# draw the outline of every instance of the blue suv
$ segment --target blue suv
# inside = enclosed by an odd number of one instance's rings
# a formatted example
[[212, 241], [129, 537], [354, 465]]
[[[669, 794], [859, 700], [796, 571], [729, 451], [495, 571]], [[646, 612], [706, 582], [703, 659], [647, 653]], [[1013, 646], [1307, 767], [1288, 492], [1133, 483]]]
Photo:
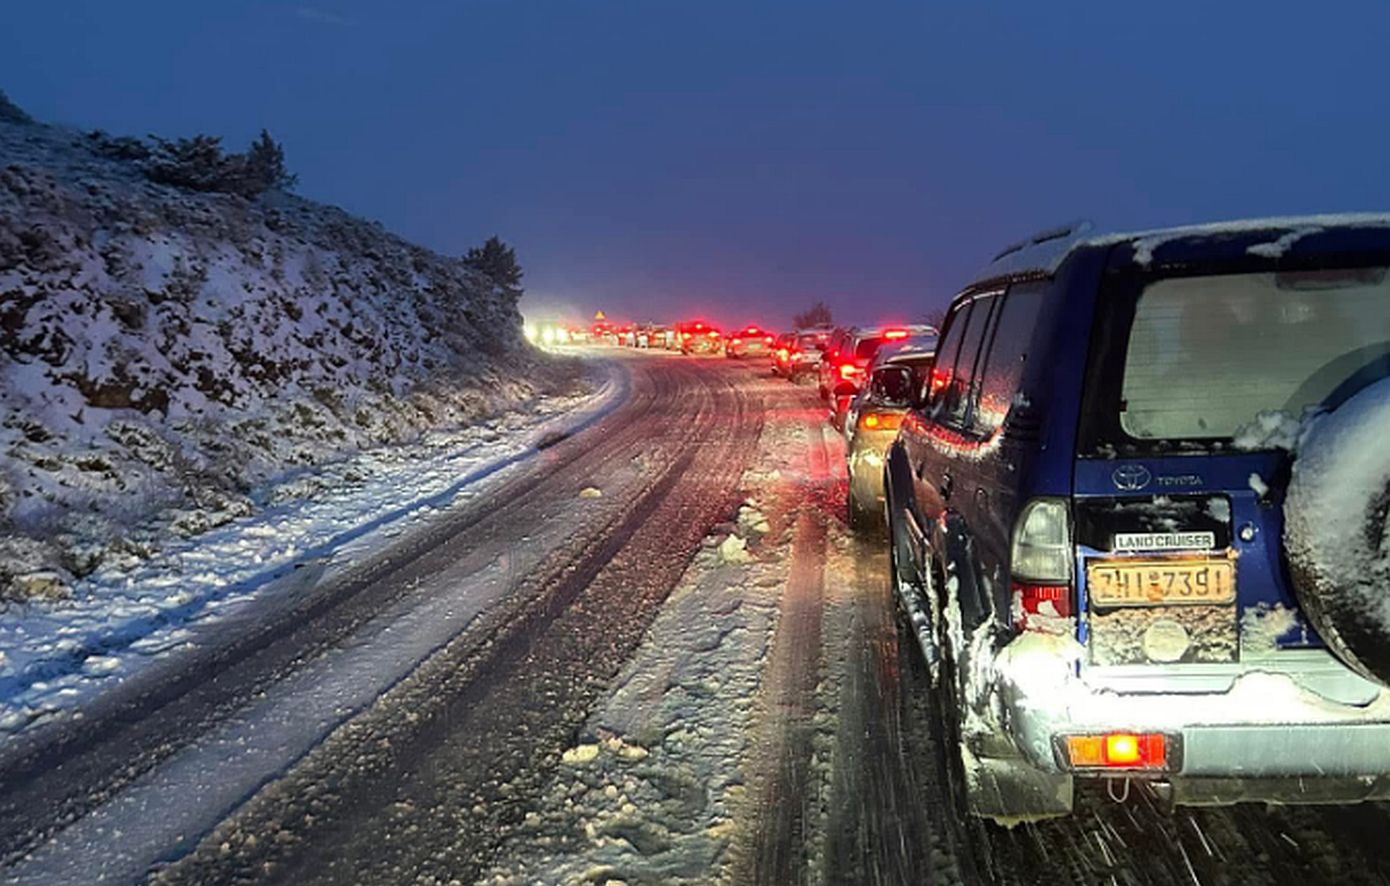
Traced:
[[1345, 216], [1242, 222], [1101, 237], [1080, 226], [1046, 232], [1004, 251], [951, 304], [932, 369], [884, 462], [884, 482], [895, 593], [930, 669], [948, 760], [953, 793], [961, 810], [1001, 820], [1068, 814], [1077, 782], [1107, 780], [1115, 793], [1139, 779], [1165, 803], [1349, 802], [1390, 797], [1390, 280], [1390, 216]]

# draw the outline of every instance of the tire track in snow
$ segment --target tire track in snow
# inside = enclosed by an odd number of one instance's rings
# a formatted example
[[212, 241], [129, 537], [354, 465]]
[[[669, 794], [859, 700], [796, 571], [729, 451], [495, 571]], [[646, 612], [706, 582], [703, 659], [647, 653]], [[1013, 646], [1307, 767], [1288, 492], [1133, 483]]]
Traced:
[[[77, 847], [72, 840], [62, 841], [62, 828], [122, 796], [124, 787], [158, 778], [158, 767], [181, 753], [195, 757], [218, 742], [204, 740], [243, 718], [241, 714], [306, 670], [396, 608], [427, 604], [431, 577], [471, 559], [481, 569], [495, 557], [497, 545], [516, 539], [515, 526], [536, 523], [555, 499], [571, 502], [587, 477], [608, 471], [610, 463], [632, 459], [632, 449], [650, 441], [649, 421], [681, 385], [673, 362], [642, 368], [631, 401], [595, 429], [548, 450], [534, 472], [506, 479], [494, 492], [393, 545], [388, 552], [346, 572], [342, 581], [311, 589], [279, 611], [262, 612], [264, 623], [248, 622], [239, 633], [222, 623], [220, 630], [231, 635], [195, 656], [172, 658], [160, 671], [174, 669], [170, 683], [151, 688], [156, 700], [176, 696], [161, 705], [144, 697], [90, 719], [105, 726], [106, 732], [90, 730], [61, 745], [45, 748], [9, 770], [0, 804], [0, 821], [11, 826], [11, 862], [48, 834], [59, 833], [59, 846]], [[186, 806], [182, 813], [198, 817], [144, 826], [167, 830], [165, 840], [186, 844], [228, 811], [230, 806], [196, 809]], [[284, 770], [307, 747], [285, 747], [282, 761], [270, 759], [261, 773], [241, 772], [236, 778], [250, 778], [245, 794]], [[234, 805], [245, 795], [224, 798], [239, 782], [228, 783], [217, 768], [200, 777], [217, 780], [219, 790], [208, 794], [208, 801]], [[319, 737], [356, 712], [336, 709], [327, 712]], [[102, 857], [109, 866], [133, 847], [121, 844]], [[376, 642], [390, 643], [389, 627], [376, 631]], [[529, 601], [519, 598], [498, 608], [505, 612]], [[177, 851], [172, 843], [149, 858]], [[612, 446], [592, 446], [598, 435]], [[138, 857], [123, 864], [143, 869]], [[501, 612], [482, 618], [481, 629]], [[100, 853], [100, 842], [88, 849]]]
[[807, 789], [813, 776], [811, 759], [817, 709], [817, 686], [821, 669], [821, 637], [830, 496], [824, 491], [831, 483], [830, 458], [821, 433], [821, 421], [817, 410], [809, 411], [808, 482], [795, 525], [791, 569], [783, 595], [763, 687], [758, 702], [758, 735], [750, 764], [751, 820], [747, 845], [739, 847], [738, 871], [732, 878], [735, 883], [784, 884], [801, 882], [807, 869], [814, 815]]
[[[497, 843], [518, 824], [533, 792], [541, 789], [605, 684], [630, 653], [706, 531], [734, 506], [733, 494], [761, 422], [761, 409], [749, 407], [728, 369], [686, 364], [687, 384], [669, 398], [672, 422], [653, 421], [647, 432], [679, 443], [672, 461], [616, 531], [607, 534], [580, 565], [561, 563], [552, 581], [549, 611], [513, 623], [493, 640], [481, 659], [469, 650], [446, 651], [412, 677], [412, 685], [386, 699], [343, 734], [341, 747], [325, 747], [282, 782], [269, 787], [166, 877], [178, 881], [216, 881], [238, 872], [284, 881], [394, 882], [422, 876], [469, 881], [485, 867]], [[287, 833], [278, 847], [264, 837]]]

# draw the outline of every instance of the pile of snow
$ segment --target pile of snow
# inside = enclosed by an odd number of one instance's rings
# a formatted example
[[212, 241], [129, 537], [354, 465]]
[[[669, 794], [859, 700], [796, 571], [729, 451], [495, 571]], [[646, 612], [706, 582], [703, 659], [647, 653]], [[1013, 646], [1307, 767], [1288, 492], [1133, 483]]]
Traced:
[[1300, 436], [1305, 426], [1305, 422], [1281, 410], [1259, 411], [1251, 422], [1237, 429], [1233, 437], [1232, 444], [1235, 449], [1243, 451], [1259, 451], [1279, 449], [1296, 453]]
[[164, 543], [152, 526], [191, 536], [254, 512], [277, 481], [365, 448], [417, 440], [426, 430], [463, 426], [529, 399], [561, 374], [523, 341], [515, 293], [502, 290], [453, 259], [408, 243], [370, 222], [298, 197], [270, 193], [256, 202], [227, 194], [193, 193], [151, 182], [101, 135], [0, 120], [0, 496], [0, 596], [64, 596], [73, 581], [113, 559], [146, 556]]
[[773, 410], [761, 430], [757, 460], [742, 474], [743, 485], [757, 495], [741, 504], [733, 522], [714, 526], [605, 698], [591, 715], [572, 746], [563, 750], [559, 770], [541, 801], [526, 816], [521, 830], [505, 842], [495, 867], [478, 881], [491, 884], [626, 883], [701, 884], [728, 880], [735, 840], [746, 827], [751, 803], [747, 766], [757, 742], [757, 706], [789, 571], [793, 538], [786, 502], [799, 497], [793, 471], [805, 471], [808, 436], [800, 420], [787, 421], [789, 410]]
[[500, 865], [479, 882], [514, 884], [623, 881], [699, 884], [712, 881], [725, 862], [745, 790], [742, 762], [747, 756], [752, 708], [776, 620], [785, 564], [773, 559], [748, 565], [725, 562], [716, 545], [702, 547], [687, 573], [657, 617], [637, 654], [626, 664], [609, 696], [590, 718], [575, 745], [563, 751], [560, 770], [539, 806], [527, 815], [520, 833], [509, 842]]

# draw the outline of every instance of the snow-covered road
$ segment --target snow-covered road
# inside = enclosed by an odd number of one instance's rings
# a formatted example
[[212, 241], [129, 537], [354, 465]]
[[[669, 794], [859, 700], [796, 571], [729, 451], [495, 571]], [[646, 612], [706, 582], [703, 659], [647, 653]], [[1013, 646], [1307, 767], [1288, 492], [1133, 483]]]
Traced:
[[[1386, 882], [1390, 869], [1385, 806], [1161, 810], [1139, 790], [1125, 805], [1082, 791], [1076, 817], [1003, 829], [951, 813], [925, 671], [894, 614], [882, 541], [844, 527], [843, 443], [825, 428], [814, 390], [767, 377], [760, 363], [616, 353], [616, 376], [602, 396], [515, 429], [462, 459], [401, 452], [351, 494], [363, 497], [328, 534], [349, 543], [305, 559], [298, 536], [324, 521], [283, 522], [278, 575], [217, 616], [157, 627], [183, 638], [138, 667], [118, 648], [116, 673], [8, 736], [0, 756], [0, 827], [7, 883], [167, 882], [540, 883], [1247, 883]], [[239, 569], [233, 544], [216, 568]]]

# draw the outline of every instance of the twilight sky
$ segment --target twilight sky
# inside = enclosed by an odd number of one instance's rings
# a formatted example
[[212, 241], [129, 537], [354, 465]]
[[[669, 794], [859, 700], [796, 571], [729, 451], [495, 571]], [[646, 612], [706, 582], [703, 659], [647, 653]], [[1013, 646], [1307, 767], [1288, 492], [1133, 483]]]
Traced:
[[1120, 229], [1260, 214], [1390, 209], [1390, 91], [1383, 61], [1390, 36], [1390, 2], [1302, 2], [970, 2], [827, 0], [224, 0], [55, 0], [9, 4], [0, 33], [0, 87], [38, 119], [131, 134], [217, 133], [238, 150], [264, 126], [283, 142], [303, 195], [345, 207], [442, 252], [457, 253], [495, 232], [516, 246], [527, 273], [527, 312], [563, 305], [644, 319], [675, 319], [696, 311], [730, 324], [755, 320], [780, 327], [809, 302], [824, 298], [842, 320], [911, 319], [947, 300], [999, 247], [1039, 228], [1083, 216]]

